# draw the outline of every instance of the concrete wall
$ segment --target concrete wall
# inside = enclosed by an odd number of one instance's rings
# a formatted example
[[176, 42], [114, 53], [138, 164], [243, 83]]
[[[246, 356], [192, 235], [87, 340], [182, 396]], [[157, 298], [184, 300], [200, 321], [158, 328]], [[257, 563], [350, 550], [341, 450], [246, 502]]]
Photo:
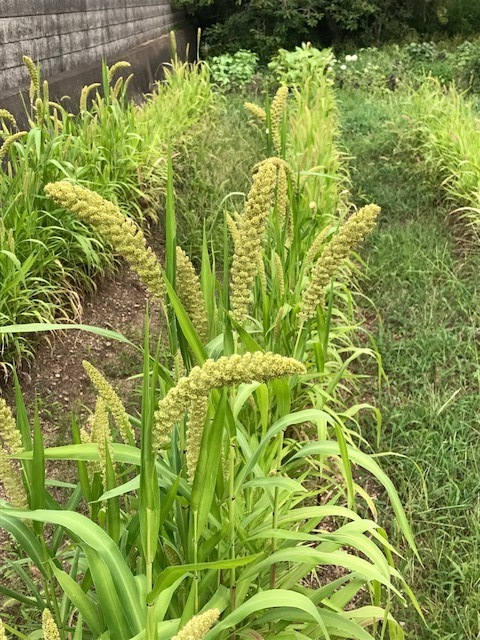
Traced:
[[20, 86], [27, 78], [22, 62], [22, 55], [28, 55], [41, 63], [44, 77], [50, 76], [94, 63], [103, 56], [111, 57], [166, 34], [170, 29], [183, 21], [183, 15], [174, 9], [168, 0], [0, 0], [0, 92]]

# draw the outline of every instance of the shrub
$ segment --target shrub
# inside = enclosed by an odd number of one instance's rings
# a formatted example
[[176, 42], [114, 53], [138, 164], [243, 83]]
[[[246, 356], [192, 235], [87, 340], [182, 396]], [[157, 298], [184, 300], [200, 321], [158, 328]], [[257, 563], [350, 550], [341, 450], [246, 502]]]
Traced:
[[213, 57], [208, 60], [208, 64], [213, 82], [220, 86], [224, 90], [238, 89], [242, 88], [251, 82], [257, 68], [258, 56], [250, 51], [244, 50], [239, 50], [232, 55], [228, 54]]

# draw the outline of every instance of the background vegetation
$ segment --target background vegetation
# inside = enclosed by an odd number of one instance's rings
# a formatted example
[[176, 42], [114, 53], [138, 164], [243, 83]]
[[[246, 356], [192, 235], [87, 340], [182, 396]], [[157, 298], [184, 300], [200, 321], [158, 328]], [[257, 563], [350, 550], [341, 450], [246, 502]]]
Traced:
[[377, 45], [390, 40], [401, 41], [407, 37], [412, 39], [441, 34], [450, 36], [458, 34], [470, 35], [478, 31], [480, 24], [480, 8], [475, 0], [406, 0], [402, 2], [391, 0], [300, 0], [287, 0], [283, 2], [264, 0], [250, 0], [240, 3], [233, 0], [177, 0], [178, 4], [186, 9], [205, 31], [205, 44], [209, 54], [235, 52], [240, 49], [249, 49], [257, 53], [266, 62], [280, 48], [291, 48], [308, 40], [317, 45], [326, 46], [349, 42], [359, 46]]

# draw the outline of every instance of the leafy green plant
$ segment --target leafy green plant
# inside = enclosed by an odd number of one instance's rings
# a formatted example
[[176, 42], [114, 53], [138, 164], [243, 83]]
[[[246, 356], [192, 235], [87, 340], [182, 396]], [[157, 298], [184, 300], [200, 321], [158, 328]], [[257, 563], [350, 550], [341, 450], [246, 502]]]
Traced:
[[208, 60], [208, 64], [213, 82], [224, 90], [229, 90], [242, 88], [251, 82], [256, 71], [258, 60], [257, 54], [247, 50], [240, 50], [231, 55], [227, 53], [219, 56], [212, 57]]
[[308, 78], [315, 78], [327, 72], [329, 66], [332, 62], [333, 56], [330, 49], [319, 50], [307, 42], [291, 51], [280, 49], [277, 55], [273, 57], [268, 67], [272, 72], [280, 83], [290, 86], [297, 86]]

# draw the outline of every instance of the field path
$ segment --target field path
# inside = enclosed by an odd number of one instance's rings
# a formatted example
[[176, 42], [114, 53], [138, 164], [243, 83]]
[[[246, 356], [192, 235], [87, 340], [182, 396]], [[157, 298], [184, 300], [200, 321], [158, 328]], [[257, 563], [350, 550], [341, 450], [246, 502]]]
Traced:
[[379, 403], [384, 419], [381, 451], [392, 451], [406, 457], [386, 459], [385, 464], [398, 488], [413, 525], [424, 566], [423, 570], [408, 554], [404, 569], [425, 613], [430, 629], [424, 628], [414, 610], [397, 612], [401, 620], [407, 618], [406, 636], [423, 640], [475, 640], [480, 632], [480, 358], [480, 258], [458, 240], [457, 228], [438, 198], [439, 190], [429, 183], [418, 158], [398, 150], [398, 135], [395, 131], [402, 121], [401, 100], [390, 101], [340, 92], [344, 144], [353, 158], [351, 168], [354, 201], [358, 204], [373, 201], [382, 206], [380, 225], [365, 248], [364, 256], [368, 264], [364, 291], [374, 304], [364, 310], [371, 315], [373, 307], [379, 311], [374, 332], [388, 380]]

